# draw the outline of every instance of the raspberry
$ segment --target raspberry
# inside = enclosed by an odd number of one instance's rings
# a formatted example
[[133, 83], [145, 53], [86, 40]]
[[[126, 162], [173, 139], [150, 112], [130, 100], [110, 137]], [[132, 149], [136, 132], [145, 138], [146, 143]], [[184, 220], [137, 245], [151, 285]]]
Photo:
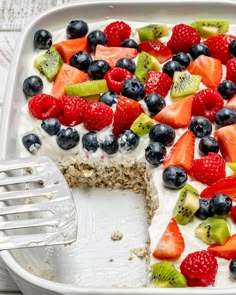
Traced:
[[192, 114], [195, 116], [203, 116], [207, 118], [212, 122], [214, 121], [215, 114], [221, 109], [223, 108], [224, 104], [224, 102], [222, 96], [217, 91], [210, 89], [204, 89], [195, 94], [193, 99], [192, 110]]
[[200, 42], [201, 38], [197, 31], [192, 27], [184, 24], [179, 24], [175, 26], [174, 26], [172, 30], [172, 34], [170, 39], [167, 44], [167, 46], [171, 49], [173, 53], [184, 52], [186, 53], [190, 51], [191, 47], [195, 44], [201, 43]]
[[39, 94], [37, 95], [32, 97], [28, 102], [28, 107], [30, 112], [34, 117], [38, 119], [43, 120], [50, 118], [57, 118], [59, 113], [59, 102], [57, 99], [50, 95], [44, 94]]
[[84, 110], [83, 120], [84, 126], [87, 130], [92, 131], [99, 131], [103, 129], [104, 127], [109, 126], [112, 122], [114, 114], [113, 113], [112, 109], [107, 105], [102, 102], [91, 102], [86, 105], [86, 106]]
[[104, 77], [107, 83], [109, 90], [115, 92], [119, 94], [121, 91], [122, 85], [124, 81], [128, 79], [133, 78], [133, 75], [127, 70], [123, 68], [120, 68], [116, 67], [107, 71]]
[[227, 80], [231, 80], [232, 82], [236, 83], [236, 58], [231, 58], [233, 59], [228, 60], [226, 64], [226, 78]]
[[216, 259], [213, 254], [205, 250], [201, 250], [203, 251], [198, 251], [188, 254], [182, 262], [180, 266], [180, 269], [183, 275], [186, 277], [187, 281], [187, 285], [191, 287], [203, 287], [214, 284], [216, 273], [218, 268], [218, 264]]
[[87, 103], [87, 101], [86, 100], [79, 97], [68, 96], [64, 95], [59, 101], [60, 108], [60, 112], [59, 119], [61, 123], [62, 124], [66, 126], [74, 126], [81, 123], [83, 114], [84, 108]]
[[210, 185], [221, 179], [225, 178], [226, 174], [225, 167], [226, 169], [226, 164], [224, 160], [220, 155], [216, 153], [210, 152], [208, 155], [200, 159], [195, 159], [193, 163], [192, 169], [192, 173], [195, 179], [205, 184]]
[[119, 47], [121, 44], [121, 42], [129, 38], [131, 33], [131, 28], [129, 25], [122, 21], [116, 21], [111, 23], [105, 28], [104, 32], [106, 35], [108, 40], [107, 45], [110, 46], [115, 46]]

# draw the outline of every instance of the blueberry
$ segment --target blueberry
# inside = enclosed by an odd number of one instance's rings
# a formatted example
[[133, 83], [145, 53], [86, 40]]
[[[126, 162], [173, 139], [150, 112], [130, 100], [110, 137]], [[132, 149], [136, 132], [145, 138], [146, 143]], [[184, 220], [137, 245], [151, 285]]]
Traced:
[[42, 29], [36, 31], [34, 35], [34, 47], [40, 49], [49, 49], [51, 47], [52, 43], [52, 36], [50, 32], [46, 30]]
[[199, 207], [197, 211], [195, 212], [195, 216], [196, 216], [201, 219], [204, 220], [209, 217], [213, 216], [213, 215], [210, 209], [210, 199], [208, 198], [200, 198], [199, 201]]
[[229, 48], [228, 48], [230, 53], [231, 53], [232, 56], [236, 57], [236, 40], [234, 40], [229, 44]]
[[188, 54], [182, 52], [178, 52], [180, 53], [175, 54], [172, 59], [174, 61], [179, 62], [182, 66], [182, 68], [187, 68], [187, 67], [190, 63], [190, 58]]
[[172, 78], [175, 72], [178, 71], [182, 71], [182, 67], [180, 63], [176, 61], [172, 60], [167, 62], [163, 65], [162, 71], [168, 75]]
[[39, 150], [42, 145], [42, 143], [38, 135], [33, 133], [31, 133], [24, 136], [23, 135], [22, 142], [24, 146], [30, 153], [34, 154]]
[[212, 125], [210, 121], [206, 118], [202, 116], [197, 116], [192, 119], [188, 127], [189, 130], [193, 132], [196, 137], [201, 138], [210, 134], [211, 134], [212, 130]]
[[82, 71], [87, 72], [90, 65], [92, 61], [91, 55], [84, 51], [80, 51], [76, 53], [70, 58], [70, 65], [77, 68]]
[[155, 142], [159, 142], [165, 145], [165, 146], [169, 146], [172, 145], [175, 139], [176, 133], [175, 135], [175, 131], [171, 126], [164, 124], [155, 124], [150, 131], [149, 136], [151, 141]]
[[163, 144], [158, 142], [153, 142], [155, 143], [150, 143], [145, 150], [145, 157], [148, 162], [153, 165], [159, 165], [164, 161], [166, 154], [167, 153], [166, 148]]
[[97, 137], [97, 134], [94, 132], [89, 132], [85, 134], [84, 134], [82, 138], [82, 142], [83, 148], [87, 150], [87, 151], [91, 151], [94, 152], [98, 149], [99, 145]]
[[117, 61], [116, 66], [117, 67], [127, 69], [129, 72], [134, 73], [136, 68], [135, 62], [132, 59], [128, 58], [121, 58]]
[[110, 68], [109, 64], [104, 60], [95, 60], [91, 62], [88, 69], [88, 73], [91, 79], [96, 80], [98, 80], [103, 79], [105, 74]]
[[202, 138], [201, 138], [199, 142], [199, 148], [200, 152], [204, 155], [206, 155], [210, 152], [218, 153], [219, 149], [219, 146], [217, 142], [214, 137], [210, 136], [206, 136]]
[[190, 52], [191, 57], [194, 59], [195, 59], [201, 55], [203, 55], [210, 56], [210, 52], [208, 46], [202, 43], [198, 43], [200, 44], [195, 44], [191, 47]]
[[229, 125], [236, 123], [236, 113], [232, 108], [226, 107], [218, 111], [215, 115], [215, 121], [218, 126], [221, 127]]
[[64, 128], [59, 131], [56, 136], [56, 141], [59, 147], [64, 150], [68, 150], [73, 148], [78, 145], [80, 138], [79, 134], [77, 130], [69, 127], [69, 128], [64, 129]]
[[33, 75], [34, 76], [30, 76], [24, 80], [23, 85], [23, 92], [24, 92], [26, 96], [31, 96], [29, 97], [36, 95], [40, 93], [42, 93], [43, 86], [43, 82], [41, 78], [39, 76]]
[[94, 51], [95, 51], [96, 47], [98, 44], [105, 45], [107, 42], [107, 37], [104, 32], [103, 32], [99, 30], [93, 30], [95, 31], [92, 31], [87, 35], [87, 39], [91, 50]]
[[102, 141], [101, 139], [100, 145], [101, 149], [106, 152], [106, 153], [110, 155], [116, 153], [118, 151], [119, 147], [117, 138], [114, 135], [110, 134], [111, 135], [106, 135], [103, 139]]
[[52, 136], [57, 134], [59, 131], [61, 127], [60, 121], [58, 119], [54, 118], [48, 118], [50, 119], [45, 119], [47, 120], [42, 121], [41, 126], [43, 130], [47, 133]]
[[187, 180], [187, 174], [183, 168], [179, 166], [168, 166], [163, 172], [162, 177], [164, 184], [167, 188], [174, 189], [179, 189], [183, 187], [186, 184]]
[[99, 101], [104, 103], [108, 105], [108, 106], [112, 106], [113, 104], [117, 103], [118, 99], [118, 95], [117, 93], [112, 91], [107, 91], [109, 92], [106, 92], [102, 95], [101, 96], [99, 99]]
[[67, 38], [70, 39], [80, 38], [85, 37], [88, 31], [88, 27], [87, 23], [82, 20], [71, 20], [66, 29]]
[[166, 105], [165, 101], [162, 96], [156, 93], [151, 93], [146, 96], [144, 100], [151, 115], [155, 115], [163, 109]]
[[130, 152], [134, 150], [135, 150], [138, 145], [140, 140], [139, 136], [135, 134], [135, 133], [130, 130], [126, 130], [119, 136], [118, 140], [119, 148], [121, 152]]
[[230, 80], [225, 80], [221, 82], [218, 87], [218, 91], [224, 99], [229, 99], [233, 97], [236, 92], [236, 87], [235, 83]]
[[131, 78], [124, 81], [123, 86], [122, 84], [121, 94], [129, 98], [133, 99], [137, 101], [141, 100], [145, 95], [145, 89], [143, 84], [139, 80], [135, 78]]
[[210, 203], [210, 211], [215, 215], [224, 215], [229, 213], [231, 209], [232, 205], [232, 199], [228, 196], [224, 194], [217, 194], [211, 198]]
[[232, 259], [230, 262], [229, 267], [230, 274], [233, 279], [236, 279], [236, 259]]
[[129, 48], [133, 48], [138, 50], [138, 45], [136, 41], [132, 39], [127, 39], [123, 41], [120, 46], [123, 47]]

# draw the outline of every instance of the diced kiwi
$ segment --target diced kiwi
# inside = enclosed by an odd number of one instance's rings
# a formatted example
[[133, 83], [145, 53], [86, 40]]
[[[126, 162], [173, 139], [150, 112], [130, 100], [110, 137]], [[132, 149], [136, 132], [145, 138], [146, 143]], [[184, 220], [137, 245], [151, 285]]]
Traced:
[[186, 184], [181, 190], [177, 201], [173, 211], [173, 216], [178, 224], [186, 225], [192, 218], [199, 207], [199, 194], [197, 190], [195, 188], [188, 184]]
[[211, 217], [209, 217], [201, 223], [195, 228], [194, 232], [196, 237], [197, 237], [207, 244], [223, 244], [227, 241], [230, 236], [230, 234], [228, 226], [226, 222], [223, 218]]
[[169, 35], [169, 31], [167, 26], [163, 24], [149, 24], [138, 29], [138, 32], [140, 41], [151, 40], [155, 40]]
[[236, 173], [236, 163], [232, 162], [228, 162], [226, 163], [229, 168], [231, 169], [233, 173]]
[[150, 118], [147, 114], [143, 113], [141, 113], [138, 118], [134, 121], [130, 128], [136, 135], [140, 136], [144, 136], [144, 135], [149, 133], [150, 129], [154, 126], [154, 120]]
[[51, 82], [54, 80], [58, 72], [62, 66], [63, 65], [63, 61], [60, 55], [56, 49], [52, 46], [44, 53], [44, 54], [35, 58], [34, 62], [34, 66]]
[[108, 91], [108, 89], [107, 84], [105, 79], [100, 79], [102, 80], [95, 80], [83, 82], [76, 84], [69, 84], [65, 86], [65, 91], [67, 95], [85, 97], [89, 96], [103, 93]]
[[161, 67], [160, 64], [156, 58], [145, 52], [141, 52], [138, 56], [138, 58], [135, 72], [134, 74], [141, 82], [145, 83], [147, 78], [148, 72], [151, 70], [156, 71], [160, 71]]
[[175, 288], [179, 288], [186, 287], [187, 283], [186, 279], [181, 272], [179, 272], [171, 262], [167, 261], [162, 261], [151, 266], [152, 278], [152, 285], [153, 287], [162, 288], [171, 288], [169, 287]]
[[172, 98], [176, 98], [189, 95], [196, 93], [199, 87], [202, 77], [198, 75], [192, 75], [187, 72], [187, 71], [180, 72], [176, 71], [174, 74], [173, 78], [173, 82], [171, 90], [171, 96]]
[[229, 22], [225, 20], [199, 20], [192, 23], [191, 26], [194, 27], [203, 38], [208, 38], [215, 35], [227, 33], [229, 29]]

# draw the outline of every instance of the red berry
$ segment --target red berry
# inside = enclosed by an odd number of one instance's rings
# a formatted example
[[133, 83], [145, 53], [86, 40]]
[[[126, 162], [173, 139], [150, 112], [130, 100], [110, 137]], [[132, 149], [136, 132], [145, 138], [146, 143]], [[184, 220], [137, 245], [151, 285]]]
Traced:
[[234, 81], [232, 82], [236, 83], [236, 58], [231, 58], [233, 59], [229, 59], [226, 64], [226, 79], [229, 80]]
[[50, 95], [44, 94], [39, 94], [37, 95], [32, 97], [28, 102], [28, 107], [30, 112], [34, 117], [38, 119], [43, 120], [50, 118], [57, 118], [59, 113], [59, 100]]
[[206, 156], [199, 159], [194, 160], [191, 172], [192, 172], [194, 178], [199, 181], [205, 184], [210, 185], [221, 179], [225, 178], [226, 174], [225, 168], [226, 164], [223, 158], [218, 154], [211, 152]]
[[172, 80], [167, 74], [163, 72], [149, 71], [148, 74], [145, 87], [146, 95], [150, 94], [151, 93], [157, 93], [163, 97], [164, 99], [168, 93], [170, 89], [172, 84]]
[[233, 206], [232, 207], [230, 213], [230, 215], [232, 219], [234, 222], [235, 224], [236, 222], [236, 205], [235, 205]]
[[106, 79], [107, 85], [110, 91], [113, 91], [119, 94], [121, 91], [122, 85], [124, 81], [128, 79], [133, 78], [133, 75], [127, 70], [123, 68], [121, 68], [115, 67], [115, 68], [108, 70], [105, 75], [104, 77], [105, 81]]
[[224, 101], [222, 97], [219, 93], [220, 92], [210, 89], [205, 89], [198, 92], [194, 95], [192, 107], [192, 114], [195, 116], [203, 116], [207, 118], [212, 122], [214, 121], [215, 114], [221, 109], [222, 109], [224, 105]]
[[120, 46], [121, 42], [129, 38], [131, 33], [131, 28], [129, 25], [122, 21], [116, 21], [111, 23], [105, 28], [104, 32], [106, 35], [108, 40], [107, 45], [110, 46]]
[[60, 112], [59, 119], [61, 123], [62, 124], [66, 126], [74, 126], [78, 124], [82, 123], [83, 112], [86, 105], [87, 105], [87, 101], [86, 100], [79, 97], [68, 96], [64, 95], [59, 101], [60, 107]]
[[184, 24], [179, 24], [175, 26], [174, 26], [172, 30], [172, 34], [170, 39], [167, 44], [167, 46], [171, 49], [173, 53], [184, 52], [186, 53], [190, 51], [191, 47], [195, 44], [201, 43], [200, 42], [201, 38], [197, 31], [192, 27]]
[[218, 268], [218, 264], [216, 259], [213, 254], [205, 250], [201, 250], [203, 251], [198, 251], [188, 254], [182, 262], [180, 266], [180, 269], [183, 275], [186, 277], [188, 286], [193, 287], [205, 287], [213, 284], [215, 280], [216, 273]]
[[112, 123], [113, 117], [113, 112], [111, 108], [107, 105], [102, 102], [89, 102], [85, 107], [83, 116], [83, 120], [84, 126], [87, 130], [92, 131], [99, 131], [108, 126]]

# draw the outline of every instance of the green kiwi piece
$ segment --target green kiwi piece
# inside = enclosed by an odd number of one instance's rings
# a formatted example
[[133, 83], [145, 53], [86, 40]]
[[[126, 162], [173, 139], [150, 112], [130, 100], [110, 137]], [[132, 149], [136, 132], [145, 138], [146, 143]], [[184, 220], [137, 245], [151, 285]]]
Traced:
[[139, 28], [138, 31], [140, 41], [151, 40], [155, 40], [169, 35], [169, 31], [167, 26], [163, 24], [150, 24]]
[[156, 71], [160, 71], [161, 67], [160, 64], [156, 58], [145, 52], [141, 52], [138, 56], [138, 58], [136, 68], [134, 75], [142, 82], [145, 83], [147, 78], [148, 72], [151, 70]]
[[194, 232], [196, 237], [200, 239], [207, 244], [224, 244], [230, 236], [230, 234], [228, 226], [226, 222], [223, 218], [211, 217], [209, 217], [206, 219], [195, 228]]
[[176, 98], [189, 95], [196, 93], [199, 87], [202, 77], [198, 75], [192, 75], [190, 74], [186, 71], [180, 72], [176, 71], [174, 74], [173, 78], [173, 82], [171, 90], [171, 96], [172, 98]]
[[181, 272], [179, 272], [171, 262], [167, 261], [164, 261], [151, 265], [152, 279], [152, 285], [153, 287], [162, 288], [179, 288], [186, 287], [187, 283], [186, 279]]
[[52, 82], [55, 78], [58, 72], [63, 64], [63, 61], [60, 55], [56, 49], [55, 49], [52, 45], [43, 55], [36, 57], [34, 61], [34, 65], [39, 71], [41, 73], [48, 79], [48, 81]]
[[149, 133], [150, 129], [155, 125], [154, 120], [151, 119], [147, 114], [143, 113], [141, 113], [138, 118], [134, 121], [130, 128], [135, 134], [141, 137], [142, 136]]
[[186, 225], [192, 218], [199, 207], [199, 194], [197, 190], [195, 188], [188, 184], [186, 184], [181, 190], [179, 196], [179, 197], [175, 205], [173, 212], [173, 216], [178, 224]]
[[105, 79], [100, 79], [102, 80], [95, 80], [83, 82], [76, 84], [69, 84], [65, 86], [65, 91], [67, 95], [75, 96], [79, 96], [84, 97], [99, 94], [107, 92], [108, 90], [107, 84]]
[[192, 23], [191, 26], [195, 28], [200, 35], [200, 36], [204, 38], [208, 38], [215, 35], [227, 33], [229, 29], [229, 22], [225, 20], [197, 20]]

